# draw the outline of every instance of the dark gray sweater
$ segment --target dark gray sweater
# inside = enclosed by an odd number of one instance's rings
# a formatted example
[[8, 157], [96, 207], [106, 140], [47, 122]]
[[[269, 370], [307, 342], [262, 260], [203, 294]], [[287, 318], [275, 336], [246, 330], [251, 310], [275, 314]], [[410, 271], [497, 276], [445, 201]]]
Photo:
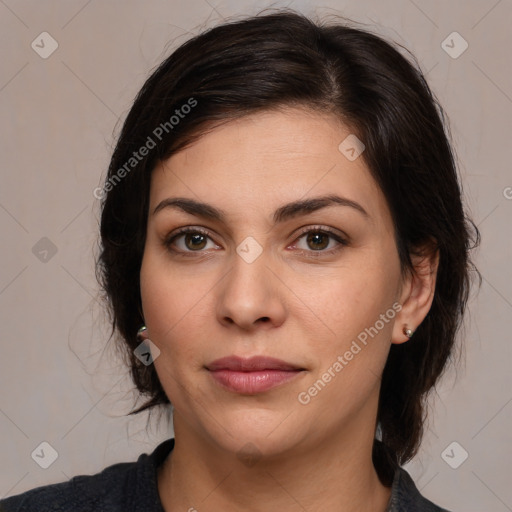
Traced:
[[[83, 475], [77, 476], [66, 482], [38, 487], [21, 494], [0, 500], [0, 512], [164, 512], [158, 493], [157, 480], [157, 467], [163, 462], [174, 446], [174, 439], [168, 439], [157, 446], [151, 454], [141, 454], [136, 462], [117, 463], [94, 475]], [[447, 512], [421, 496], [410, 476], [403, 468], [396, 471], [392, 487], [392, 493], [387, 512]]]

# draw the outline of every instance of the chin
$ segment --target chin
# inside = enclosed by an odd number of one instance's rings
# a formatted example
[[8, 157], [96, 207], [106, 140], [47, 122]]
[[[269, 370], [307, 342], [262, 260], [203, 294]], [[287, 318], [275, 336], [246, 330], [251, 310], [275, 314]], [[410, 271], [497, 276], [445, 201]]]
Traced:
[[285, 413], [263, 408], [251, 410], [244, 408], [218, 416], [213, 413], [218, 422], [215, 431], [211, 431], [212, 422], [208, 423], [209, 434], [214, 441], [224, 449], [241, 456], [246, 452], [254, 452], [259, 456], [268, 456], [277, 455], [299, 444], [304, 436], [304, 429], [301, 425], [301, 430], [297, 431], [297, 421], [292, 421], [293, 414], [289, 416], [289, 410]]

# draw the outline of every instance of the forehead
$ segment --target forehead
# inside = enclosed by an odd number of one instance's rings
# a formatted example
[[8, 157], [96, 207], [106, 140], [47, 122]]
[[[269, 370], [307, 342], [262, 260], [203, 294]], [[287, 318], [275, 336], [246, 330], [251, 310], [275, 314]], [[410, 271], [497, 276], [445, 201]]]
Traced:
[[[167, 161], [169, 167], [186, 167], [197, 169], [214, 166], [217, 173], [222, 171], [222, 165], [229, 164], [225, 171], [231, 175], [237, 168], [243, 173], [243, 168], [239, 163], [241, 157], [245, 167], [251, 167], [252, 172], [257, 169], [258, 173], [250, 172], [256, 178], [274, 174], [275, 166], [282, 162], [283, 172], [303, 161], [307, 166], [308, 161], [323, 161], [332, 155], [333, 150], [337, 152], [338, 145], [350, 132], [332, 115], [322, 114], [305, 109], [289, 108], [283, 111], [279, 110], [264, 111], [226, 122], [205, 134], [192, 146], [173, 155]], [[304, 170], [300, 164], [296, 170]]]
[[215, 128], [190, 146], [176, 153], [154, 169], [151, 182], [151, 206], [170, 196], [188, 197], [214, 203], [225, 210], [238, 210], [243, 207], [260, 209], [269, 204], [277, 204], [304, 198], [337, 193], [361, 203], [374, 219], [387, 213], [387, 204], [362, 157], [350, 160], [340, 148], [340, 144], [354, 136], [335, 116], [302, 109], [291, 108], [284, 111], [267, 111], [249, 115], [229, 122]]

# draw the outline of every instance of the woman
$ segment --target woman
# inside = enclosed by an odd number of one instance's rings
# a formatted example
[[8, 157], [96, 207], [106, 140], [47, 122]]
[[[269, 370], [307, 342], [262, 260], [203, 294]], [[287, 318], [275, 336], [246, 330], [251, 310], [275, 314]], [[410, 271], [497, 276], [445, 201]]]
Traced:
[[382, 38], [344, 23], [318, 24], [295, 12], [284, 10], [220, 25], [182, 44], [146, 81], [126, 119], [103, 187], [94, 193], [102, 199], [101, 242], [97, 273], [109, 301], [113, 324], [128, 352], [134, 384], [149, 400], [131, 414], [172, 402], [175, 436], [135, 462], [112, 465], [100, 473], [34, 489], [1, 502], [2, 510], [207, 511], [444, 511], [422, 496], [402, 466], [418, 452], [424, 421], [424, 402], [446, 366], [466, 307], [472, 267], [468, 250], [479, 241], [479, 232], [464, 211], [454, 157], [445, 131], [443, 111], [417, 68]]

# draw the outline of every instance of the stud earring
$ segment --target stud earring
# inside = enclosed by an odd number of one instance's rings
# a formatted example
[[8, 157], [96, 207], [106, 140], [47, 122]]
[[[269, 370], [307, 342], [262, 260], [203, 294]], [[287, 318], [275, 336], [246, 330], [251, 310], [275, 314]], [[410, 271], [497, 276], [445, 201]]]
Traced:
[[138, 331], [137, 334], [137, 339], [142, 342], [143, 341], [146, 339], [145, 332], [146, 334], [147, 328], [144, 324]]
[[404, 325], [403, 332], [408, 338], [411, 338], [413, 336], [414, 332], [414, 331], [410, 329], [405, 326]]

